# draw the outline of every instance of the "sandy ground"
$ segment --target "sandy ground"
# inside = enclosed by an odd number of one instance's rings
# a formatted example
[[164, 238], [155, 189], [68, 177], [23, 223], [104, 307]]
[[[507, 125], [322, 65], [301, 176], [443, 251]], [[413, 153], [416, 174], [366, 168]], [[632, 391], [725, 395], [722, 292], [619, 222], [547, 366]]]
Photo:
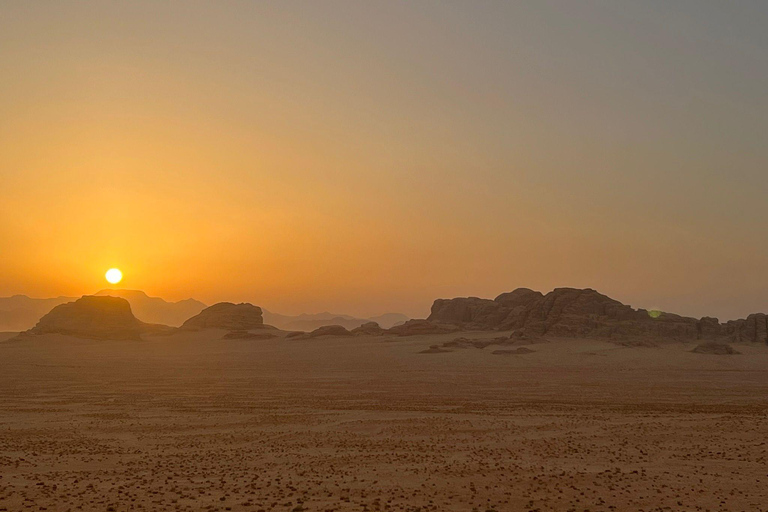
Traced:
[[140, 510], [329, 511], [334, 510], [491, 511], [768, 510], [768, 347], [739, 345], [740, 356], [720, 356], [689, 353], [695, 344], [670, 344], [655, 348], [621, 347], [602, 341], [557, 340], [528, 347], [536, 352], [525, 354], [493, 354], [494, 347], [419, 354], [429, 346], [453, 339], [455, 335], [394, 339], [370, 337], [299, 340], [220, 340], [222, 332], [213, 331], [132, 342], [99, 342], [52, 336], [22, 342], [0, 341], [0, 510]]

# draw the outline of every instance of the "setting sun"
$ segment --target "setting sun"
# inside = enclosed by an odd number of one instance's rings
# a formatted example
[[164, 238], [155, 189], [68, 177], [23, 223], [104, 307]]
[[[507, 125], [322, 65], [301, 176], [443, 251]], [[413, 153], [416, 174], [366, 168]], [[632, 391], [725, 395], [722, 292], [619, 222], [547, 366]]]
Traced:
[[105, 276], [107, 281], [112, 284], [118, 284], [122, 279], [122, 273], [119, 269], [115, 268], [111, 268], [106, 272]]

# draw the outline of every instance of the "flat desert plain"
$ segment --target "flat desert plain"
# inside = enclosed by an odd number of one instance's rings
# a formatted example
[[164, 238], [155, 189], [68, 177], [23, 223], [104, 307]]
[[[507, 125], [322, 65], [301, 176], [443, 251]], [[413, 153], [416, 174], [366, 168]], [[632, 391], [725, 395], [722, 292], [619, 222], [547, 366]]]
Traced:
[[[223, 331], [202, 331], [128, 342], [83, 340], [53, 335], [0, 341], [0, 510], [99, 511], [213, 510], [254, 511], [499, 511], [768, 510], [768, 348], [761, 345], [734, 345], [741, 355], [692, 354], [695, 344], [669, 343], [654, 347], [626, 347], [604, 341], [555, 339], [527, 346], [534, 352], [494, 354], [494, 346], [419, 353], [457, 335], [249, 340], [222, 340]], [[499, 333], [469, 333], [468, 338], [494, 337]]]

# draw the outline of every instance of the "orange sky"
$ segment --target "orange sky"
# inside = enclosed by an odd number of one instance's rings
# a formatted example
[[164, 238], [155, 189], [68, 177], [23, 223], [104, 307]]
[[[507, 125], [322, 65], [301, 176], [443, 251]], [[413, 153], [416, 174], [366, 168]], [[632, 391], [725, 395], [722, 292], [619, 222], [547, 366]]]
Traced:
[[124, 270], [123, 286], [171, 299], [249, 301], [285, 314], [329, 310], [360, 315], [396, 311], [423, 317], [434, 298], [462, 295], [492, 296], [522, 286], [548, 291], [555, 286], [593, 287], [631, 305], [728, 318], [768, 309], [767, 234], [768, 134], [766, 9], [758, 5], [699, 2], [544, 2], [507, 3], [239, 2], [211, 3], [10, 3], [0, 10], [0, 295], [81, 295], [106, 287], [104, 271], [113, 266]]

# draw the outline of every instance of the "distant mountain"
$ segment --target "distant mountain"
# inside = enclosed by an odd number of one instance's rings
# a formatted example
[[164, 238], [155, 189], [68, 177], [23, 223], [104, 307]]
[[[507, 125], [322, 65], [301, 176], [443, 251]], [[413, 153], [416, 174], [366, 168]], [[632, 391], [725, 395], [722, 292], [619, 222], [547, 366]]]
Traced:
[[24, 295], [15, 295], [11, 297], [0, 297], [0, 331], [11, 331], [15, 332], [22, 331], [32, 328], [38, 321], [42, 317], [58, 305], [76, 300], [76, 297], [66, 297], [62, 296], [54, 298], [47, 298], [43, 299], [31, 298]]
[[386, 313], [381, 315], [369, 318], [368, 321], [373, 321], [379, 324], [382, 328], [387, 329], [397, 325], [401, 325], [411, 319], [409, 317], [400, 313]]
[[[206, 308], [205, 304], [192, 298], [176, 302], [169, 302], [161, 298], [149, 296], [141, 290], [105, 289], [92, 295], [118, 297], [127, 300], [135, 317], [140, 321], [153, 324], [160, 324], [177, 327], [182, 325], [187, 320], [197, 315]], [[311, 331], [327, 325], [341, 325], [350, 330], [373, 320], [385, 329], [407, 321], [409, 317], [398, 313], [389, 313], [370, 318], [359, 318], [348, 315], [325, 312], [316, 314], [284, 315], [267, 311], [262, 308], [264, 323], [284, 330], [297, 331]], [[42, 299], [31, 298], [23, 295], [0, 298], [0, 331], [24, 331], [32, 328], [46, 314], [58, 305], [75, 301], [78, 297], [62, 297]]]
[[273, 313], [262, 308], [264, 321], [267, 324], [275, 326], [283, 330], [294, 331], [312, 331], [321, 327], [332, 325], [340, 325], [350, 330], [372, 321], [376, 322], [383, 328], [388, 328], [406, 321], [410, 318], [400, 313], [389, 313], [370, 318], [359, 318], [347, 315], [326, 312], [315, 314], [304, 314], [292, 316]]
[[205, 304], [193, 299], [188, 299], [176, 302], [169, 302], [161, 298], [148, 296], [145, 292], [137, 290], [107, 289], [97, 292], [94, 296], [109, 296], [123, 298], [130, 303], [133, 314], [141, 321], [149, 323], [173, 326], [180, 326], [188, 319], [198, 314], [206, 308]]

